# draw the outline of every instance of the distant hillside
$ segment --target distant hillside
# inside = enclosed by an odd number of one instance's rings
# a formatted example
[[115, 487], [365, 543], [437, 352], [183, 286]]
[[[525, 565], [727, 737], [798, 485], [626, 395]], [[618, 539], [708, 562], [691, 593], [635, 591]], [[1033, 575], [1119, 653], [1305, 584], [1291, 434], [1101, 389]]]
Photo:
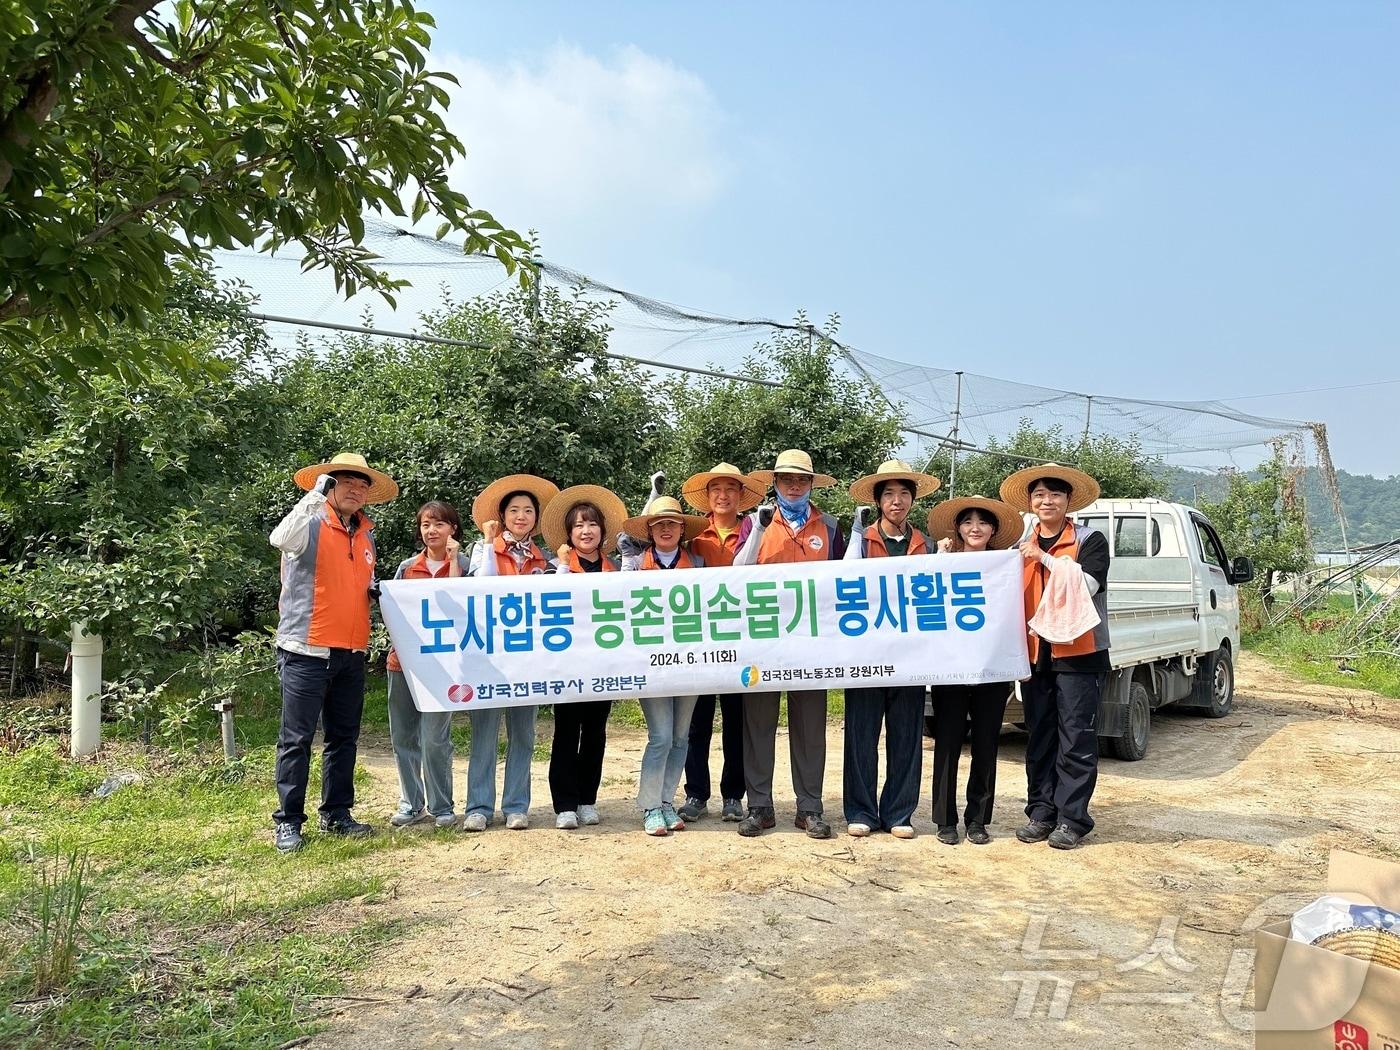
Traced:
[[[1384, 479], [1338, 471], [1339, 489], [1347, 521], [1348, 539], [1354, 546], [1380, 542], [1400, 537], [1400, 475]], [[1304, 478], [1304, 491], [1310, 528], [1316, 545], [1321, 549], [1335, 549], [1341, 545], [1340, 528], [1316, 469], [1308, 468]], [[1219, 475], [1168, 467], [1167, 480], [1172, 500], [1190, 504], [1198, 498], [1219, 501], [1225, 490], [1225, 479]]]

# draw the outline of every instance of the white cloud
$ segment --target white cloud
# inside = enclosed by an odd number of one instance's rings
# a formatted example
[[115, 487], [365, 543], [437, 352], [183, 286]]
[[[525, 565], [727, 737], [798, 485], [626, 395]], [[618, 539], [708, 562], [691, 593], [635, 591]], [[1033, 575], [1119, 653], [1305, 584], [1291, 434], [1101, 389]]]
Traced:
[[462, 85], [454, 91], [447, 122], [467, 147], [467, 157], [454, 168], [452, 181], [474, 201], [518, 229], [539, 228], [546, 248], [573, 233], [620, 225], [634, 228], [709, 205], [723, 189], [731, 168], [718, 138], [725, 117], [701, 77], [630, 46], [601, 59], [570, 45], [557, 45], [535, 62], [498, 65], [450, 54], [434, 54], [433, 65], [457, 75]]

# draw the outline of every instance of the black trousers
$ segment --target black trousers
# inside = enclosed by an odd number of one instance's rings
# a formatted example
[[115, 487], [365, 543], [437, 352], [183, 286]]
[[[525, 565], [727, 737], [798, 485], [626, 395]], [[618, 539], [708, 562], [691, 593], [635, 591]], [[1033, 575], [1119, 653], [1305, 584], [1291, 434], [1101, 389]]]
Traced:
[[1087, 809], [1096, 784], [1098, 765], [1097, 717], [1103, 678], [1099, 673], [1037, 672], [1021, 687], [1029, 737], [1026, 754], [1028, 790], [1026, 812], [1031, 820], [1066, 824], [1081, 834], [1087, 834], [1095, 824]]
[[685, 767], [685, 795], [706, 802], [713, 796], [709, 760], [716, 701], [720, 706], [722, 760], [720, 786], [721, 798], [743, 800], [745, 793], [743, 757], [743, 696], [736, 694], [723, 695], [703, 695], [698, 698], [690, 723], [688, 749]]
[[959, 765], [970, 717], [971, 724], [970, 745], [971, 754], [963, 822], [968, 826], [990, 824], [993, 810], [999, 737], [1010, 692], [1010, 683], [989, 683], [969, 686], [941, 686], [933, 688], [934, 726], [934, 761], [932, 819], [940, 827], [957, 827], [957, 786]]
[[549, 769], [549, 783], [554, 811], [558, 813], [577, 810], [580, 805], [596, 805], [601, 778], [606, 740], [606, 727], [612, 704], [610, 700], [561, 703], [554, 707], [554, 732]]
[[318, 811], [329, 819], [347, 815], [355, 803], [353, 778], [364, 701], [366, 653], [334, 648], [327, 659], [277, 649], [282, 698], [281, 723], [278, 740], [275, 773], [280, 805], [272, 820], [300, 825], [304, 822], [312, 744], [319, 720], [323, 730], [322, 802]]

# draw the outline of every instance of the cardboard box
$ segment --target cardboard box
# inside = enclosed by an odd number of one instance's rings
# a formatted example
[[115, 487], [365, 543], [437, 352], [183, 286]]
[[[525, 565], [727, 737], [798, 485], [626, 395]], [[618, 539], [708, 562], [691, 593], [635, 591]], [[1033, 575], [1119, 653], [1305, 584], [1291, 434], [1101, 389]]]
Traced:
[[[1262, 926], [1255, 934], [1255, 1045], [1258, 1050], [1400, 1050], [1400, 970], [1355, 959], [1291, 939], [1289, 921]], [[1334, 849], [1330, 857], [1325, 893], [1341, 895], [1357, 903], [1372, 903], [1400, 912], [1400, 865]]]

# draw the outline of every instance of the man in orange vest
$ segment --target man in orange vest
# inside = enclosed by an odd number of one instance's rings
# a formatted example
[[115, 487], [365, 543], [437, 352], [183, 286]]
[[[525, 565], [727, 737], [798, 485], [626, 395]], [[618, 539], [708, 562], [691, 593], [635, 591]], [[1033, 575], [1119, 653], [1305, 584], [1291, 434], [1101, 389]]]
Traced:
[[[773, 485], [778, 507], [764, 506], [757, 511], [757, 522], [733, 564], [740, 565], [843, 559], [845, 543], [836, 519], [811, 503], [812, 489], [834, 486], [836, 478], [814, 472], [810, 454], [796, 449], [780, 452], [773, 471], [755, 471], [749, 476], [761, 485]], [[814, 838], [831, 838], [832, 828], [824, 819], [822, 798], [826, 751], [826, 690], [788, 690], [789, 742], [792, 779], [797, 805], [795, 825]], [[775, 692], [744, 695], [744, 769], [749, 812], [737, 827], [740, 834], [751, 837], [777, 826], [772, 792], [781, 693]]]
[[362, 455], [343, 453], [295, 472], [295, 482], [307, 493], [271, 532], [270, 542], [281, 551], [281, 591], [276, 645], [283, 703], [275, 766], [279, 805], [274, 815], [274, 846], [283, 853], [301, 849], [312, 741], [319, 721], [324, 739], [320, 830], [334, 835], [360, 837], [372, 833], [371, 827], [353, 819], [353, 778], [364, 699], [365, 671], [369, 640], [371, 591], [375, 588], [376, 553], [372, 521], [361, 512], [365, 505], [387, 502], [398, 495], [398, 486], [388, 475], [369, 466]]
[[1036, 526], [1022, 545], [1025, 614], [1028, 620], [1037, 612], [1056, 558], [1068, 558], [1079, 564], [1100, 623], [1069, 643], [1048, 643], [1030, 630], [1028, 640], [1032, 673], [1022, 690], [1029, 741], [1027, 745], [1028, 823], [1016, 831], [1018, 840], [1028, 843], [1044, 841], [1056, 849], [1074, 849], [1095, 824], [1087, 809], [1096, 783], [1098, 763], [1097, 718], [1103, 680], [1110, 669], [1107, 606], [1109, 547], [1103, 533], [1069, 521], [1068, 515], [1093, 503], [1100, 493], [1098, 482], [1082, 471], [1052, 463], [1022, 469], [1004, 480], [1000, 492], [1003, 501], [1035, 515]]

